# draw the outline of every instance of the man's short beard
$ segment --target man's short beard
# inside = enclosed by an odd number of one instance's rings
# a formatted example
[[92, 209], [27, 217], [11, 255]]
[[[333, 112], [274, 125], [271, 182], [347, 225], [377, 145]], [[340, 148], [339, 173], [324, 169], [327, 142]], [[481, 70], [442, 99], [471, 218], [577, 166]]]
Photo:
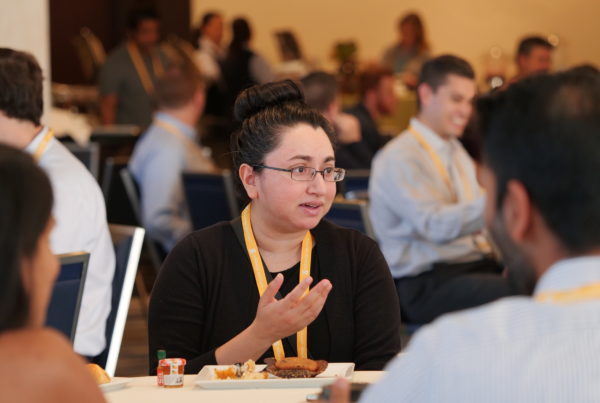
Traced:
[[530, 260], [525, 254], [510, 238], [502, 221], [500, 211], [498, 211], [494, 220], [489, 229], [490, 235], [501, 253], [503, 262], [508, 272], [508, 279], [517, 293], [521, 294], [530, 295], [533, 293], [537, 280], [534, 268]]

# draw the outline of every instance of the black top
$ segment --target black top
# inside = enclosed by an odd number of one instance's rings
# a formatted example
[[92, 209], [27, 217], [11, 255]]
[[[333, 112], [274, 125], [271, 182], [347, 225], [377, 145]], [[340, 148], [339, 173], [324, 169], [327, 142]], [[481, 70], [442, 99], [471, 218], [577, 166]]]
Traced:
[[[354, 116], [359, 120], [361, 131], [361, 135], [362, 137], [361, 142], [370, 153], [372, 158], [380, 148], [382, 148], [391, 138], [380, 133], [377, 124], [364, 104], [361, 102], [356, 105], [346, 112]], [[368, 160], [368, 165], [370, 166], [372, 160]]]
[[[148, 318], [150, 373], [154, 373], [157, 365], [156, 351], [165, 348], [168, 357], [187, 358], [186, 373], [196, 373], [205, 365], [216, 364], [215, 349], [231, 339], [251, 324], [255, 317], [259, 296], [249, 258], [229, 223], [221, 223], [193, 233], [177, 244], [164, 263], [152, 291]], [[308, 349], [313, 358], [336, 362], [355, 362], [358, 370], [380, 370], [400, 349], [400, 316], [398, 299], [393, 281], [383, 256], [375, 242], [357, 231], [344, 229], [324, 220], [312, 231], [316, 242], [313, 250], [311, 272], [315, 284], [322, 279], [329, 278], [333, 286], [321, 314], [308, 328]], [[280, 293], [286, 295], [298, 282], [297, 266], [284, 273], [285, 282]], [[295, 356], [295, 342], [283, 341], [286, 354]], [[260, 359], [274, 355], [270, 348]]]
[[252, 76], [250, 69], [250, 64], [255, 53], [248, 49], [237, 49], [239, 50], [229, 51], [222, 65], [222, 70], [223, 80], [226, 86], [225, 107], [225, 112], [233, 115], [233, 108], [236, 99], [240, 92], [247, 88], [251, 87], [257, 83]]

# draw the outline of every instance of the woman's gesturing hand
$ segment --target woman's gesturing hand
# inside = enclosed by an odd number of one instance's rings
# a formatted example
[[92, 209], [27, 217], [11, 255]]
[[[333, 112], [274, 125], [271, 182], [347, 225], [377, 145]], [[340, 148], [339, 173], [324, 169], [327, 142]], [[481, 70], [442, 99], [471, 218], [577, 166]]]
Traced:
[[322, 309], [332, 286], [329, 280], [324, 279], [311, 289], [304, 298], [303, 295], [313, 281], [311, 277], [306, 278], [291, 291], [285, 298], [278, 301], [275, 297], [283, 282], [283, 275], [279, 274], [271, 281], [259, 301], [256, 317], [251, 326], [254, 330], [257, 337], [271, 344], [278, 340], [295, 333], [307, 326], [314, 321]]

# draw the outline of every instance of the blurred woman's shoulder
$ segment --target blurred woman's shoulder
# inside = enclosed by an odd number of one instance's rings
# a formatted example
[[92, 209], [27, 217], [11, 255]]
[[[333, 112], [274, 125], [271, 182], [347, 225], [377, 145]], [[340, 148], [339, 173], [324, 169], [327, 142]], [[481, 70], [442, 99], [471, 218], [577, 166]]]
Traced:
[[54, 330], [42, 328], [38, 329], [23, 329], [7, 331], [0, 334], [0, 386], [4, 401], [35, 402], [76, 402], [80, 401], [103, 402], [103, 397], [97, 386], [85, 367], [85, 361], [73, 351], [71, 346], [66, 338]]

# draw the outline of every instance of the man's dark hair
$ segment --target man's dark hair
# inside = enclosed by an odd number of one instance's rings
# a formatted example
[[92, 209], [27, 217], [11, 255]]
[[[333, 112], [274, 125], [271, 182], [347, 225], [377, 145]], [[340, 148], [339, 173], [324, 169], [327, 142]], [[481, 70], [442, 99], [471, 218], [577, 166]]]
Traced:
[[0, 48], [0, 109], [7, 117], [31, 122], [36, 125], [40, 125], [40, 121], [43, 111], [43, 89], [42, 84], [43, 80], [42, 71], [34, 57], [31, 54], [7, 48]]
[[150, 7], [145, 7], [143, 8], [136, 8], [130, 11], [127, 18], [127, 29], [130, 31], [136, 31], [142, 21], [147, 20], [159, 20], [158, 14], [154, 8]]
[[[429, 60], [423, 64], [419, 77], [418, 86], [422, 84], [426, 84], [435, 92], [437, 88], [445, 83], [448, 75], [454, 75], [473, 80], [475, 79], [475, 73], [471, 65], [465, 60], [454, 55], [446, 54], [447, 55], [442, 55]], [[419, 98], [417, 95], [417, 104], [419, 108], [421, 103]]]
[[420, 74], [418, 85], [425, 83], [435, 92], [439, 86], [445, 83], [447, 76], [451, 74], [474, 80], [475, 78], [475, 74], [471, 65], [465, 60], [457, 56], [446, 54], [431, 59], [423, 64]]
[[360, 97], [363, 98], [367, 92], [376, 89], [379, 85], [379, 84], [384, 77], [393, 77], [393, 71], [386, 67], [376, 64], [372, 64], [368, 66], [360, 73], [358, 86]]
[[541, 47], [545, 48], [549, 50], [553, 50], [554, 46], [548, 41], [544, 38], [539, 36], [530, 36], [522, 39], [519, 44], [517, 50], [517, 57], [522, 56], [528, 56], [531, 52], [533, 48], [537, 47]]
[[479, 102], [480, 123], [483, 134], [483, 160], [495, 174], [497, 186], [497, 206], [500, 210], [506, 193], [507, 182], [517, 180], [524, 185], [532, 202], [537, 208], [548, 226], [568, 251], [575, 254], [584, 253], [600, 245], [600, 74], [589, 69], [574, 69], [561, 73], [527, 78], [510, 86], [507, 90]]
[[203, 88], [203, 83], [200, 74], [192, 68], [183, 66], [174, 66], [168, 70], [158, 78], [155, 87], [155, 92], [154, 96], [156, 104], [158, 108], [176, 109], [186, 105], [191, 100], [198, 89]]
[[337, 81], [334, 75], [321, 71], [316, 71], [307, 75], [301, 79], [306, 104], [311, 107], [323, 112], [335, 101], [337, 94]]

